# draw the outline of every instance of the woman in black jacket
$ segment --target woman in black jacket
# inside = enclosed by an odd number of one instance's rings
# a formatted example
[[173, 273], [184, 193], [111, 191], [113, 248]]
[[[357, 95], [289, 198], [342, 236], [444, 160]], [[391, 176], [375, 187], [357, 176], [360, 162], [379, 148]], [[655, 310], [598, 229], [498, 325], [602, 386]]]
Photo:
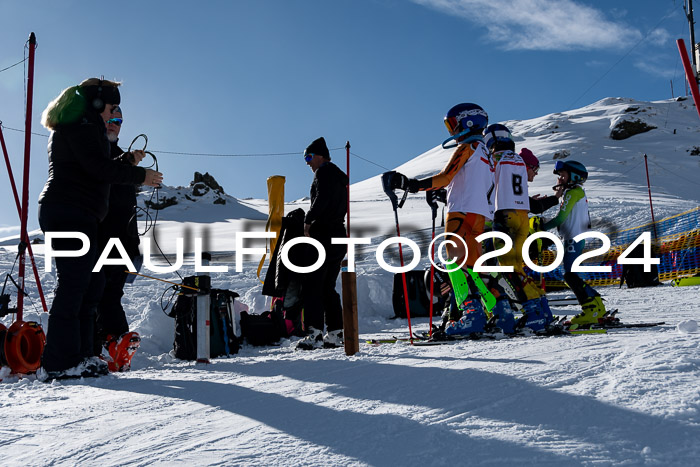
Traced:
[[[91, 291], [92, 270], [98, 258], [97, 243], [98, 224], [107, 214], [110, 185], [116, 183], [158, 186], [162, 181], [162, 174], [155, 171], [121, 163], [110, 159], [110, 146], [106, 136], [106, 122], [120, 102], [119, 83], [90, 77], [77, 86], [70, 87], [48, 105], [42, 115], [42, 124], [52, 132], [49, 141], [49, 177], [39, 198], [39, 223], [43, 232], [82, 232], [90, 241], [88, 252], [80, 257], [56, 257], [57, 285], [49, 317], [49, 326], [46, 345], [42, 359], [42, 366], [37, 373], [39, 380], [103, 375], [107, 373], [107, 363], [93, 356], [93, 332], [96, 301], [88, 297], [99, 295], [99, 291]], [[80, 239], [55, 239], [52, 246], [56, 250], [78, 250], [82, 245]]]

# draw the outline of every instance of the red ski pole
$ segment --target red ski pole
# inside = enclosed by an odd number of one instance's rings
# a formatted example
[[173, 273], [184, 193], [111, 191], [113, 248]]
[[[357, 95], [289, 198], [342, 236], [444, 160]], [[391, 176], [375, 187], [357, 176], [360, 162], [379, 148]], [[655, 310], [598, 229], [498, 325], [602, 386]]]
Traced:
[[651, 216], [654, 233], [654, 237], [655, 241], [658, 238], [657, 233], [655, 219], [653, 210], [652, 197], [651, 193], [649, 176], [647, 158], [647, 154], [644, 154], [644, 159], [646, 171], [647, 182], [650, 207]]
[[[433, 303], [434, 297], [434, 268], [435, 270], [434, 261], [434, 251], [435, 247], [431, 241], [432, 246], [431, 251], [431, 259], [432, 257], [430, 272], [430, 301], [429, 336], [432, 336], [432, 321], [434, 309]], [[432, 213], [432, 240], [435, 241], [435, 222], [437, 215], [438, 205], [436, 200], [434, 191], [426, 191], [426, 202], [430, 205]]]
[[[401, 237], [398, 216], [398, 201], [396, 195], [391, 187], [391, 179], [395, 172], [387, 172], [382, 175], [382, 182], [384, 190], [390, 199], [394, 213], [397, 233], [397, 237]], [[405, 272], [402, 272], [402, 282], [404, 295], [404, 299], [409, 329], [409, 336], [411, 344], [413, 344], [413, 337], [410, 314], [410, 310], [408, 296], [406, 276]], [[403, 269], [404, 263], [401, 242], [398, 245], [399, 248], [400, 264]]]

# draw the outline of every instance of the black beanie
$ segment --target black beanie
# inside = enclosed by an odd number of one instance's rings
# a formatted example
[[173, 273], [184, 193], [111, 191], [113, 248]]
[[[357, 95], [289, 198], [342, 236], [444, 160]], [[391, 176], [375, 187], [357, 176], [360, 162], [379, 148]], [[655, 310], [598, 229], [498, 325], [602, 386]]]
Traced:
[[310, 154], [319, 155], [329, 160], [331, 159], [330, 154], [328, 149], [324, 138], [320, 137], [312, 142], [304, 151], [304, 156]]

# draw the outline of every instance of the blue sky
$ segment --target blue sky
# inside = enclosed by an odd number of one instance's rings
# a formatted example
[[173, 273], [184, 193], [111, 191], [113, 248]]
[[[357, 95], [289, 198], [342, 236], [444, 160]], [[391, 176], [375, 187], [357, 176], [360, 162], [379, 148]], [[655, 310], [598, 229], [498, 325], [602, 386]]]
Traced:
[[[148, 134], [150, 150], [218, 154], [299, 153], [285, 156], [215, 157], [157, 154], [167, 185], [188, 185], [195, 170], [212, 173], [230, 195], [266, 198], [266, 177], [277, 174], [287, 176], [286, 200], [307, 196], [312, 176], [300, 154], [313, 139], [324, 135], [331, 148], [343, 147], [348, 139], [354, 153], [374, 163], [351, 157], [351, 180], [355, 182], [383, 172], [436, 146], [447, 136], [442, 120], [446, 111], [458, 102], [475, 102], [487, 109], [491, 122], [529, 118], [580, 107], [605, 97], [628, 97], [645, 101], [671, 98], [671, 81], [676, 95], [685, 94], [682, 69], [674, 39], [682, 37], [689, 43], [682, 0], [508, 0], [372, 0], [130, 1], [113, 2], [0, 0], [0, 70], [24, 59], [24, 43], [32, 30], [38, 37], [32, 131], [47, 135], [38, 118], [48, 102], [66, 88], [94, 75], [122, 81], [122, 104], [125, 120], [120, 141], [125, 148], [137, 133]], [[9, 129], [24, 129], [23, 64], [0, 73], [0, 118], [16, 178], [20, 184], [23, 134]], [[36, 229], [36, 201], [47, 176], [46, 136], [32, 137], [29, 226]], [[4, 168], [0, 181], [0, 238], [19, 224]], [[345, 169], [345, 150], [332, 151], [335, 163]]]

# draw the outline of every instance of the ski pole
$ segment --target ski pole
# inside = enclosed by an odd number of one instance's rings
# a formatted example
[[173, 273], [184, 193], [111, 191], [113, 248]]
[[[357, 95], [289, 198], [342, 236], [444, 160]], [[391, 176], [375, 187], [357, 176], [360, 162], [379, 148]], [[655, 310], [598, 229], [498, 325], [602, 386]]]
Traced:
[[[434, 250], [435, 246], [431, 241], [432, 246], [431, 251], [431, 259], [432, 257], [430, 272], [430, 305], [429, 332], [429, 336], [432, 336], [433, 303], [434, 297]], [[435, 237], [436, 221], [438, 206], [435, 196], [436, 191], [426, 191], [426, 202], [430, 205], [432, 214], [432, 240], [434, 241]]]
[[[391, 181], [396, 172], [390, 171], [382, 174], [382, 182], [383, 188], [392, 203], [392, 207], [394, 212], [396, 228], [398, 237], [401, 237], [398, 216], [398, 208], [399, 206], [398, 199], [391, 186]], [[413, 344], [413, 338], [409, 306], [407, 286], [406, 276], [405, 272], [402, 272], [402, 281], [406, 311], [409, 329], [409, 336], [411, 344]], [[404, 264], [401, 242], [398, 243], [401, 268], [403, 268]], [[401, 204], [401, 206], [407, 197], [405, 192]]]

